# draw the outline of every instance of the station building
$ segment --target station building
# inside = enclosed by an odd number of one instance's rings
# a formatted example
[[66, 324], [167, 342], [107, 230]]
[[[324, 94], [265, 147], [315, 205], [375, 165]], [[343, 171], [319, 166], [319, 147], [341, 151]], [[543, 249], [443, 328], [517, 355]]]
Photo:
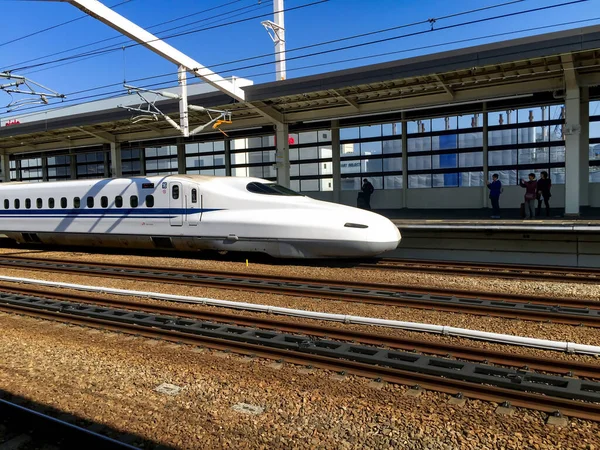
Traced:
[[[489, 216], [488, 181], [497, 172], [504, 186], [500, 207], [517, 212], [525, 191], [517, 183], [531, 173], [549, 172], [552, 183], [552, 206], [561, 217], [600, 217], [600, 162], [600, 26], [591, 26], [315, 75], [262, 84], [243, 79], [232, 80], [246, 92], [246, 103], [233, 102], [227, 95], [203, 83], [189, 86], [189, 103], [232, 111], [233, 124], [185, 139], [165, 121], [132, 121], [132, 113], [119, 107], [139, 103], [133, 95], [41, 111], [27, 111], [4, 119], [0, 124], [1, 171], [4, 180], [35, 181], [184, 173], [223, 176], [254, 176], [277, 181], [314, 198], [354, 205], [363, 178], [368, 178], [377, 189], [372, 198], [373, 209], [399, 217], [410, 217], [413, 210], [432, 217]], [[168, 99], [155, 104], [177, 121], [178, 101]], [[190, 112], [191, 127], [207, 121], [205, 114]], [[289, 172], [280, 169], [289, 156]]]

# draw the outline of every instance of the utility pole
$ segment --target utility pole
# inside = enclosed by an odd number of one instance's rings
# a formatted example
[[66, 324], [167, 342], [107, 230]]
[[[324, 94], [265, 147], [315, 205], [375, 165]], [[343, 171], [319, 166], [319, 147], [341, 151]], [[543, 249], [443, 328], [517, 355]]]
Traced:
[[264, 21], [260, 23], [264, 26], [275, 45], [276, 75], [276, 81], [282, 81], [286, 79], [285, 31], [284, 20], [284, 0], [273, 0], [274, 12], [274, 21]]

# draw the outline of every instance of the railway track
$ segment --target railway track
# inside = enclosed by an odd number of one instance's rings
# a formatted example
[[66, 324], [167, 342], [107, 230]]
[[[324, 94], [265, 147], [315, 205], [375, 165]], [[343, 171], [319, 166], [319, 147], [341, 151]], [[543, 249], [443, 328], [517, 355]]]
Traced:
[[39, 297], [17, 293], [1, 295], [0, 310], [37, 317], [195, 345], [338, 371], [446, 393], [500, 403], [507, 402], [517, 406], [586, 419], [600, 421], [600, 383], [581, 379], [536, 373], [529, 370], [507, 368], [411, 353], [379, 347], [316, 338], [306, 334], [298, 334], [298, 325], [294, 324], [296, 334], [290, 334], [205, 321], [190, 317], [150, 313], [81, 302], [79, 296], [66, 300]]
[[382, 259], [375, 263], [361, 263], [356, 267], [380, 270], [406, 271], [410, 272], [429, 273], [469, 276], [481, 276], [499, 278], [519, 279], [558, 282], [583, 283], [600, 283], [600, 269], [590, 269], [567, 267], [545, 267], [522, 265], [500, 264], [483, 264], [448, 261]]
[[295, 277], [278, 277], [254, 274], [241, 276], [239, 272], [201, 271], [181, 269], [174, 270], [148, 266], [130, 265], [115, 265], [100, 263], [70, 263], [59, 260], [18, 257], [0, 257], [0, 267], [79, 274], [95, 276], [216, 288], [242, 290], [321, 298], [383, 305], [435, 310], [518, 319], [600, 327], [600, 302], [592, 300], [551, 298], [512, 294], [496, 295], [484, 292], [422, 288], [389, 284], [328, 280], [318, 280]]
[[55, 416], [58, 412], [52, 415], [26, 406], [27, 402], [23, 399], [15, 397], [5, 392], [0, 391], [0, 449], [6, 450], [31, 449], [79, 449], [84, 448], [90, 450], [131, 450], [140, 448], [98, 433], [92, 429], [94, 425], [88, 428], [76, 425], [71, 422]]
[[0, 305], [3, 301], [3, 296], [10, 296], [16, 294], [60, 301], [76, 302], [82, 304], [103, 306], [113, 308], [120, 308], [131, 311], [173, 316], [179, 318], [191, 318], [225, 324], [255, 327], [261, 329], [303, 334], [313, 337], [340, 340], [428, 354], [470, 361], [495, 364], [510, 367], [516, 367], [558, 374], [596, 379], [600, 380], [600, 365], [577, 362], [569, 362], [548, 358], [517, 354], [473, 347], [460, 346], [421, 339], [413, 339], [376, 333], [370, 333], [323, 325], [312, 321], [304, 322], [256, 316], [246, 316], [225, 311], [214, 311], [198, 310], [166, 304], [148, 303], [87, 294], [73, 293], [63, 293], [59, 291], [48, 292], [46, 288], [33, 288], [25, 286], [0, 285]]

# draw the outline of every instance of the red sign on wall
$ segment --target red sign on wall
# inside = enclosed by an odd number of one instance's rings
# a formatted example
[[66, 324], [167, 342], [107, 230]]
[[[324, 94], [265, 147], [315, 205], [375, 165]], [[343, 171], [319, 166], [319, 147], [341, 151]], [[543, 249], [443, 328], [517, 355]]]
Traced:
[[9, 126], [16, 125], [20, 124], [20, 121], [16, 120], [10, 120], [6, 122], [4, 126]]

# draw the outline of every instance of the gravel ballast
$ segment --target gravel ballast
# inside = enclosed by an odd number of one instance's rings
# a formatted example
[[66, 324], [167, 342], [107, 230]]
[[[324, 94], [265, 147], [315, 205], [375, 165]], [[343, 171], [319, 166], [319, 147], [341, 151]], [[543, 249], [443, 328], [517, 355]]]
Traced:
[[[0, 313], [0, 388], [103, 424], [179, 448], [283, 448], [482, 449], [490, 448], [581, 449], [599, 449], [600, 424], [572, 419], [565, 428], [545, 425], [543, 413], [519, 409], [511, 416], [496, 415], [495, 404], [470, 400], [462, 407], [451, 406], [446, 395], [427, 391], [417, 399], [404, 395], [409, 388], [389, 384], [380, 389], [369, 388], [369, 380], [358, 377], [347, 377], [340, 381], [332, 380], [332, 373], [322, 370], [302, 374], [298, 367], [286, 364], [279, 371], [269, 367], [271, 361], [257, 360], [247, 361], [242, 357], [207, 351], [195, 352], [193, 347], [167, 343]], [[166, 382], [182, 389], [175, 395], [161, 394], [154, 389]]]

